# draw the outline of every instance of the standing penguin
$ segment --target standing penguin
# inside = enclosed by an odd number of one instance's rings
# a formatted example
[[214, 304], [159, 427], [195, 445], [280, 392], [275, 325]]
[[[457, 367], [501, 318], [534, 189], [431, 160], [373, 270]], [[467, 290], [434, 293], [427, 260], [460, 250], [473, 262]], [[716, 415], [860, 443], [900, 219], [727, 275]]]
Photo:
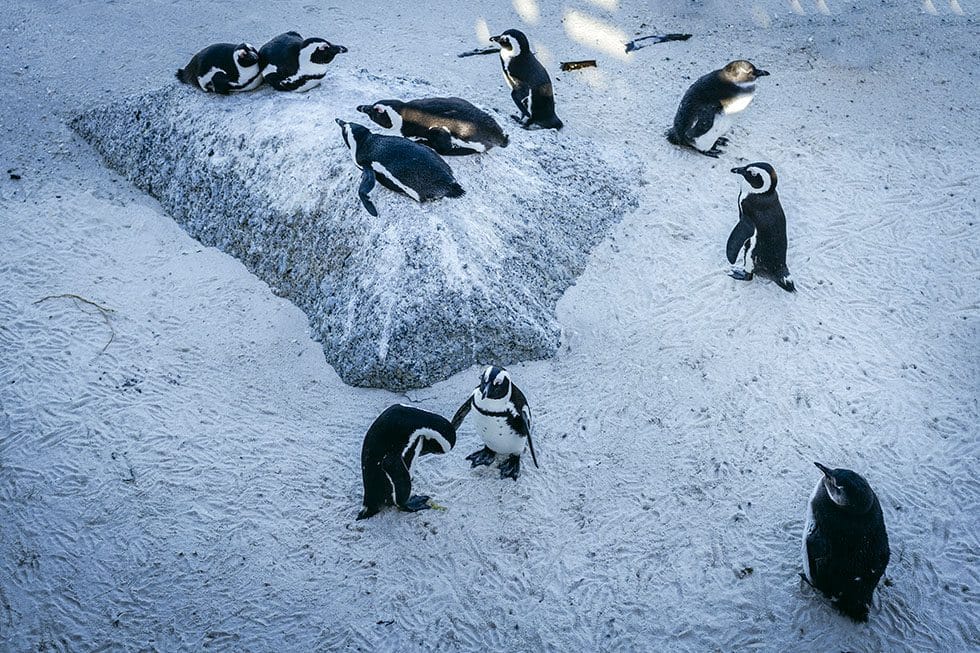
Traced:
[[326, 73], [328, 64], [339, 54], [347, 52], [347, 47], [332, 44], [324, 39], [315, 37], [305, 39], [297, 32], [291, 31], [282, 34], [265, 43], [259, 51], [260, 63], [265, 80], [277, 90], [284, 91], [305, 92], [319, 85]]
[[416, 140], [430, 146], [442, 155], [464, 155], [485, 152], [494, 146], [507, 147], [509, 140], [493, 117], [467, 101], [457, 97], [435, 97], [404, 102], [397, 100], [381, 100], [369, 105], [362, 105], [355, 108], [383, 127], [398, 131], [402, 136]]
[[497, 453], [508, 454], [508, 458], [499, 465], [500, 479], [511, 477], [516, 481], [520, 471], [520, 457], [526, 445], [530, 450], [534, 464], [538, 466], [531, 436], [531, 413], [525, 397], [518, 387], [512, 383], [510, 375], [505, 369], [489, 365], [482, 374], [480, 384], [467, 399], [452, 418], [452, 426], [457, 430], [472, 407], [476, 410], [474, 419], [476, 429], [485, 443], [484, 448], [468, 456], [472, 467], [492, 464]]
[[364, 490], [363, 507], [356, 520], [369, 518], [388, 505], [396, 505], [401, 511], [414, 512], [429, 508], [427, 496], [411, 496], [411, 467], [417, 457], [431, 453], [440, 454], [448, 453], [456, 443], [456, 429], [444, 418], [434, 413], [413, 407], [397, 404], [389, 407], [376, 418], [365, 435], [361, 456], [361, 465]]
[[758, 77], [769, 75], [767, 71], [756, 68], [750, 61], [738, 60], [729, 63], [725, 67], [702, 76], [684, 94], [675, 116], [673, 126], [667, 133], [668, 140], [673, 144], [690, 147], [708, 156], [717, 158], [722, 152], [721, 148], [729, 142], [724, 136], [731, 124], [731, 116], [744, 110], [754, 98], [755, 84]]
[[377, 180], [384, 186], [394, 191], [403, 193], [419, 202], [423, 202], [448, 197], [460, 197], [466, 192], [456, 181], [450, 167], [431, 149], [405, 138], [374, 134], [364, 126], [336, 119], [337, 124], [341, 127], [344, 140], [358, 168], [363, 170], [359, 196], [364, 207], [373, 216], [377, 216], [378, 212], [369, 196]]
[[750, 280], [756, 270], [768, 275], [781, 287], [790, 292], [795, 292], [795, 285], [786, 266], [787, 241], [785, 216], [776, 191], [777, 177], [774, 168], [768, 163], [761, 162], [734, 168], [730, 171], [740, 175], [745, 183], [745, 198], [740, 190], [739, 197], [739, 220], [730, 235], [727, 244], [727, 256], [730, 263], [734, 265], [742, 251], [745, 270], [733, 270], [729, 275], [738, 280]]
[[532, 124], [551, 129], [561, 129], [564, 125], [555, 113], [553, 85], [547, 72], [531, 51], [527, 36], [519, 30], [510, 29], [497, 36], [490, 37], [490, 41], [498, 43], [501, 48], [499, 53], [505, 78], [512, 91], [511, 96], [524, 118], [513, 116], [527, 130]]
[[236, 92], [250, 91], [258, 87], [263, 80], [259, 64], [259, 55], [255, 48], [247, 43], [236, 44], [228, 43], [219, 43], [208, 46], [194, 55], [186, 67], [176, 70], [176, 78], [183, 83], [197, 86], [206, 92], [212, 92], [225, 95]]
[[804, 575], [806, 581], [829, 597], [840, 612], [859, 622], [867, 621], [869, 608], [874, 590], [889, 563], [890, 551], [881, 507], [876, 495], [865, 479], [853, 471], [845, 469], [830, 469], [819, 463], [813, 463], [824, 473], [811, 496], [806, 515], [802, 547]]

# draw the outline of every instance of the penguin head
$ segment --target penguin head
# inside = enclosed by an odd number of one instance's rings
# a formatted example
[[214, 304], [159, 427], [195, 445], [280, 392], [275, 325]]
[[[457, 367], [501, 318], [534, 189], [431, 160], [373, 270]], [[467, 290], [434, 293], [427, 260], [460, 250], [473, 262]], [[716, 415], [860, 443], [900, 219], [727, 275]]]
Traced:
[[514, 29], [509, 29], [499, 35], [490, 37], [490, 41], [497, 43], [501, 46], [501, 58], [510, 59], [518, 56], [524, 52], [530, 52], [530, 46], [527, 36], [521, 31]]
[[259, 55], [257, 50], [251, 45], [247, 43], [241, 43], [236, 48], [234, 52], [234, 60], [240, 67], [247, 68], [256, 65], [259, 60]]
[[767, 71], [756, 68], [752, 63], [746, 60], [736, 60], [729, 63], [721, 70], [721, 74], [724, 79], [732, 83], [743, 85], [753, 84], [758, 77], [767, 76], [771, 73]]
[[424, 433], [424, 439], [420, 455], [433, 454], [445, 454], [452, 450], [456, 442], [456, 436], [455, 429], [450, 428], [446, 432], [441, 434], [433, 430]]
[[757, 162], [741, 167], [732, 168], [731, 172], [740, 175], [746, 184], [748, 193], [767, 193], [775, 190], [777, 183], [777, 175], [772, 165], [764, 162]]
[[865, 479], [855, 472], [845, 469], [831, 469], [819, 463], [814, 463], [824, 475], [823, 485], [833, 503], [845, 511], [857, 514], [862, 514], [868, 512], [874, 504], [875, 494]]
[[495, 366], [487, 366], [482, 375], [479, 390], [483, 398], [487, 399], [496, 400], [509, 399], [511, 392], [511, 380], [509, 372], [503, 368]]
[[347, 122], [338, 118], [334, 120], [341, 128], [344, 141], [348, 148], [354, 150], [357, 144], [362, 142], [371, 135], [370, 130], [360, 124]]
[[320, 64], [328, 64], [339, 54], [343, 52], [347, 52], [347, 48], [341, 45], [335, 45], [328, 40], [315, 37], [311, 37], [303, 41], [302, 51], [307, 52], [311, 63]]
[[370, 105], [361, 105], [356, 107], [356, 110], [366, 115], [377, 124], [387, 129], [394, 128], [399, 131], [402, 123], [401, 112], [404, 103], [397, 100], [382, 100]]

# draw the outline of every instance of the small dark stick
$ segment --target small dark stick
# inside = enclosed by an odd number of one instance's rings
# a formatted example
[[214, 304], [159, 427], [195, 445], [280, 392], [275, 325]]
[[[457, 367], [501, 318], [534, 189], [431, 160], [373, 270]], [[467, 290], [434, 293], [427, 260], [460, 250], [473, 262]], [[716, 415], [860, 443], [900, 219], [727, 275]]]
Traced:
[[500, 48], [496, 47], [489, 47], [485, 48], [480, 48], [464, 52], [457, 55], [458, 58], [480, 55], [496, 54], [500, 52]]
[[[691, 38], [691, 34], [674, 33], [663, 35], [652, 35], [638, 38], [631, 41], [624, 46], [627, 53], [655, 44], [671, 41], [685, 41]], [[654, 39], [651, 43], [638, 44], [642, 41], [646, 41]]]
[[572, 71], [590, 67], [597, 67], [597, 61], [593, 59], [594, 60], [587, 60], [563, 62], [560, 63], [560, 69], [563, 71]]

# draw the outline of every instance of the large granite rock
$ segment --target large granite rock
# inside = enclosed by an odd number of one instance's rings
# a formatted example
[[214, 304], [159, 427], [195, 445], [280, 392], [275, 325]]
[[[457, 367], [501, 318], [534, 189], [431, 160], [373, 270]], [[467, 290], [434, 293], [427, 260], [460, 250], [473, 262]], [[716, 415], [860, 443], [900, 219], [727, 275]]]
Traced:
[[[73, 119], [73, 127], [103, 155], [108, 164], [154, 197], [195, 239], [235, 256], [276, 291], [305, 311], [330, 363], [347, 383], [399, 390], [429, 385], [475, 363], [505, 363], [551, 356], [559, 345], [560, 329], [555, 317], [556, 302], [585, 266], [590, 250], [637, 202], [627, 179], [604, 164], [590, 144], [565, 133], [519, 130], [505, 114], [496, 116], [511, 137], [511, 146], [480, 156], [447, 158], [467, 195], [422, 205], [378, 186], [373, 196], [381, 217], [373, 218], [359, 205], [356, 190], [360, 177], [333, 118], [369, 123], [354, 107], [381, 98], [444, 95], [420, 80], [383, 79], [364, 72], [336, 71], [320, 88], [299, 96], [264, 90], [230, 97], [210, 96], [179, 84], [85, 111]], [[510, 111], [505, 94], [497, 105]]]

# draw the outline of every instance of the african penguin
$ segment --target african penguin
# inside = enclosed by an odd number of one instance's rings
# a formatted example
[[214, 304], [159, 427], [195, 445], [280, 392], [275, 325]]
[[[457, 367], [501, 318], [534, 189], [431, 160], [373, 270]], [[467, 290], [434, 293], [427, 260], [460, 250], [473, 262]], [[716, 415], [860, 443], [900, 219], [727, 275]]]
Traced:
[[372, 120], [383, 127], [397, 131], [402, 135], [430, 146], [442, 155], [463, 155], [485, 152], [494, 146], [507, 147], [509, 140], [493, 117], [465, 100], [455, 97], [435, 97], [404, 102], [397, 100], [381, 100], [372, 104], [358, 106], [357, 111], [364, 113]]
[[377, 180], [384, 186], [394, 191], [404, 193], [416, 201], [423, 202], [448, 197], [460, 197], [466, 192], [456, 181], [448, 164], [431, 149], [402, 137], [373, 134], [365, 126], [336, 119], [337, 124], [341, 127], [345, 143], [350, 150], [355, 163], [363, 172], [358, 194], [366, 210], [373, 216], [378, 216], [377, 210], [369, 196]]
[[553, 86], [548, 73], [532, 52], [527, 36], [519, 30], [510, 29], [497, 36], [490, 37], [490, 41], [498, 43], [501, 48], [499, 53], [505, 79], [512, 90], [511, 96], [523, 116], [513, 116], [526, 130], [535, 125], [545, 128], [560, 129], [564, 126], [555, 113]]
[[347, 47], [332, 44], [321, 38], [303, 38], [298, 32], [291, 31], [279, 35], [266, 43], [259, 50], [260, 63], [265, 80], [276, 90], [302, 92], [307, 91], [319, 85], [326, 73], [328, 64], [333, 61], [337, 54], [347, 52]]
[[505, 369], [495, 366], [488, 366], [482, 374], [480, 384], [467, 399], [452, 418], [452, 424], [457, 430], [472, 407], [476, 412], [472, 419], [476, 429], [485, 444], [484, 448], [468, 456], [473, 467], [491, 464], [498, 453], [509, 455], [499, 466], [500, 479], [511, 477], [516, 481], [520, 471], [520, 457], [526, 445], [530, 450], [534, 464], [538, 466], [531, 436], [531, 414], [525, 396], [512, 381], [510, 375]]
[[770, 164], [761, 162], [734, 168], [730, 172], [741, 175], [745, 188], [739, 195], [739, 220], [729, 236], [726, 249], [729, 262], [734, 265], [743, 251], [744, 270], [733, 270], [729, 275], [738, 280], [750, 280], [756, 270], [770, 277], [781, 287], [790, 292], [795, 292], [795, 285], [786, 266], [787, 241], [785, 216], [776, 192], [777, 174]]
[[814, 463], [823, 474], [812, 495], [807, 508], [802, 546], [804, 579], [831, 599], [839, 611], [859, 622], [867, 621], [872, 595], [889, 561], [890, 551], [881, 507], [877, 497], [865, 479], [853, 471], [845, 469], [830, 469], [819, 463]]
[[769, 75], [767, 71], [756, 68], [750, 61], [738, 60], [729, 63], [725, 67], [702, 76], [684, 94], [675, 116], [673, 126], [667, 133], [668, 140], [674, 144], [690, 147], [702, 153], [715, 158], [721, 154], [721, 148], [729, 142], [724, 136], [731, 124], [731, 116], [744, 110], [753, 100], [756, 78]]
[[396, 505], [401, 511], [415, 512], [429, 508], [427, 496], [411, 496], [411, 467], [417, 457], [427, 454], [446, 454], [455, 446], [456, 432], [452, 425], [440, 415], [414, 407], [398, 404], [389, 407], [378, 416], [367, 431], [362, 445], [361, 465], [364, 490], [363, 507], [356, 520], [369, 518], [388, 505]]
[[263, 82], [259, 64], [259, 55], [255, 48], [247, 43], [236, 44], [226, 43], [218, 43], [209, 46], [194, 55], [186, 66], [176, 71], [176, 78], [183, 83], [197, 86], [206, 92], [212, 92], [225, 95], [230, 93], [254, 90]]

